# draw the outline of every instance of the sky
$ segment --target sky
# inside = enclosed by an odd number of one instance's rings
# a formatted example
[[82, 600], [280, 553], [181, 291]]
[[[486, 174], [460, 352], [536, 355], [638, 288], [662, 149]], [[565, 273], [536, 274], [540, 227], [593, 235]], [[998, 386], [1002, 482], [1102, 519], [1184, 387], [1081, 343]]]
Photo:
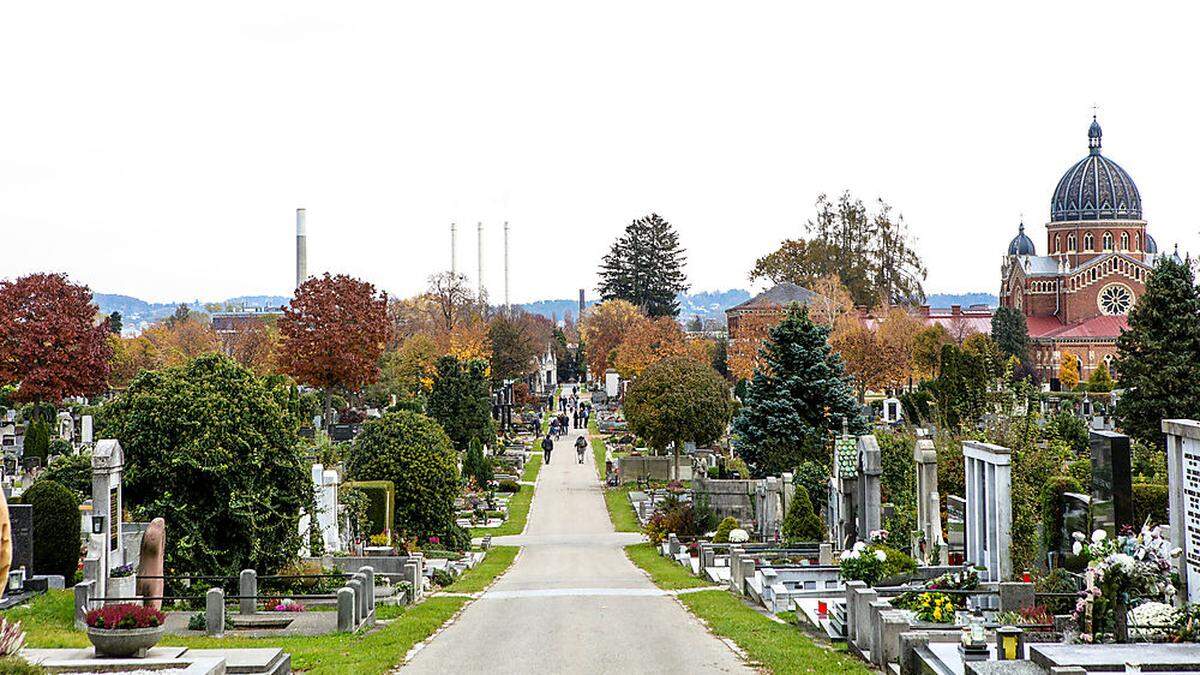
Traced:
[[449, 225], [459, 223], [458, 267], [476, 283], [476, 226], [484, 223], [484, 283], [493, 301], [503, 300], [502, 223], [511, 223], [511, 301], [593, 295], [599, 258], [630, 221], [653, 210], [677, 225], [693, 291], [745, 287], [755, 259], [802, 232], [818, 194], [848, 190], [867, 201], [881, 196], [906, 218], [928, 267], [927, 292], [997, 291], [1001, 256], [1021, 219], [1043, 254], [1051, 193], [1062, 173], [1084, 154], [1094, 104], [1104, 131], [1104, 153], [1127, 169], [1140, 189], [1150, 230], [1161, 247], [1200, 252], [1194, 209], [1200, 92], [1193, 81], [1200, 50], [1194, 34], [1200, 6], [1107, 2], [968, 3], [460, 2], [3, 3], [0, 19], [0, 277], [59, 270], [94, 290], [168, 301], [293, 292], [295, 208], [307, 208], [309, 272], [352, 273], [398, 296], [420, 292], [431, 274], [450, 268]]

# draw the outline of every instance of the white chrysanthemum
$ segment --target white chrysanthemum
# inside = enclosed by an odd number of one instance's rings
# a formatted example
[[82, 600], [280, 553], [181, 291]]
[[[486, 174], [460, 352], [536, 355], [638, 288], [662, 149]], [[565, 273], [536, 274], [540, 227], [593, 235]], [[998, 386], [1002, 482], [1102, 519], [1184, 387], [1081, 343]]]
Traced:
[[878, 561], [883, 562], [886, 560], [886, 554], [881, 550], [876, 550], [874, 553], [875, 557]]
[[1076, 540], [1072, 547], [1072, 551], [1073, 555], [1077, 556], [1081, 554], [1082, 548], [1082, 544]]
[[1098, 544], [1105, 540], [1106, 536], [1107, 536], [1105, 530], [1098, 529], [1093, 532], [1091, 537], [1092, 543]]
[[749, 541], [749, 533], [744, 529], [736, 528], [729, 531], [729, 541], [732, 543], [743, 543]]

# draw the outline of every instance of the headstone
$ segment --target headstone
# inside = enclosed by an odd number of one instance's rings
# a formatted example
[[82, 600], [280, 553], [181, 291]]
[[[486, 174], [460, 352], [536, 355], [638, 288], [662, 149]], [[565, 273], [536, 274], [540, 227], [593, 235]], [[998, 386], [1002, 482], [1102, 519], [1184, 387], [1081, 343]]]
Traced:
[[616, 397], [619, 392], [620, 375], [614, 370], [609, 370], [605, 372], [605, 392], [609, 398]]
[[1090, 518], [1091, 498], [1086, 495], [1073, 493], [1063, 493], [1062, 498], [1062, 521], [1058, 524], [1059, 530], [1059, 555], [1070, 555], [1074, 541], [1073, 534], [1077, 532], [1088, 534], [1092, 531]]
[[[35, 572], [33, 565], [33, 549], [35, 544], [33, 540], [32, 511], [32, 505], [24, 504], [8, 504], [11, 526], [12, 548], [12, 557], [11, 570], [25, 569], [27, 577], [31, 577]], [[36, 570], [37, 573], [44, 573], [49, 570]]]
[[1184, 419], [1171, 419], [1162, 421], [1162, 428], [1167, 437], [1167, 453], [1170, 535], [1173, 545], [1183, 550], [1179, 573], [1188, 603], [1200, 603], [1200, 421]]
[[1011, 538], [1011, 452], [1008, 448], [975, 441], [965, 441], [963, 445], [964, 475], [966, 490], [966, 561], [984, 568], [979, 579], [984, 582], [996, 582], [1009, 579], [1012, 573], [1010, 552]]
[[923, 438], [916, 441], [914, 455], [917, 477], [917, 500], [918, 504], [917, 525], [925, 545], [925, 562], [931, 562], [931, 555], [939, 550], [940, 545], [944, 542], [940, 511], [937, 469], [937, 454], [933, 440]]
[[844, 434], [835, 441], [835, 458], [831, 483], [830, 516], [832, 520], [830, 531], [832, 540], [836, 548], [841, 548], [851, 545], [861, 536], [856, 533], [856, 518], [858, 475], [858, 449], [856, 439], [852, 436]]
[[99, 597], [107, 597], [109, 572], [115, 567], [125, 564], [125, 553], [121, 527], [123, 520], [123, 491], [122, 486], [123, 462], [123, 451], [118, 441], [113, 439], [102, 439], [97, 443], [92, 456], [93, 479], [92, 486], [93, 518], [99, 529], [90, 535], [87, 558], [94, 562], [91, 566], [85, 564], [85, 568], [96, 570], [94, 579]]
[[1091, 497], [1093, 528], [1105, 530], [1111, 536], [1115, 536], [1123, 525], [1133, 526], [1130, 442], [1129, 436], [1109, 431], [1093, 430], [1090, 434], [1091, 463], [1093, 471]]
[[57, 436], [60, 438], [69, 442], [73, 441], [74, 429], [73, 419], [71, 413], [64, 411], [57, 414]]
[[888, 398], [883, 400], [883, 420], [885, 424], [894, 424], [900, 422], [903, 416], [902, 407], [900, 400], [896, 398]]
[[83, 415], [81, 421], [81, 442], [87, 444], [93, 443], [93, 417], [90, 415]]
[[333, 470], [327, 470], [320, 464], [315, 464], [310, 468], [316, 503], [316, 521], [326, 552], [338, 551], [340, 545], [338, 530], [338, 487], [340, 480], [338, 473]]
[[858, 539], [865, 541], [870, 537], [872, 532], [882, 529], [881, 508], [881, 455], [877, 440], [871, 433], [857, 437], [859, 476], [857, 490], [856, 528]]

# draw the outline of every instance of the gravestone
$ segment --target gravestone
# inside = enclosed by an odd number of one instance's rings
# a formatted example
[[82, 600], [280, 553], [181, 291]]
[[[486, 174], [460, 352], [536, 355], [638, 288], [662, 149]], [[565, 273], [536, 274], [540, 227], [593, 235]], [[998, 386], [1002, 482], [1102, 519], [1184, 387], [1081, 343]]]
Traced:
[[1191, 603], [1200, 602], [1200, 421], [1185, 419], [1162, 420], [1162, 428], [1167, 437], [1167, 452], [1170, 536], [1173, 545], [1183, 550], [1179, 573], [1187, 601]]
[[352, 441], [355, 436], [355, 425], [349, 424], [335, 424], [330, 427], [329, 432], [331, 440], [338, 442], [345, 442]]
[[85, 562], [85, 577], [95, 582], [95, 588], [100, 597], [107, 597], [109, 574], [112, 569], [126, 563], [124, 539], [121, 533], [121, 525], [123, 521], [123, 451], [118, 441], [104, 438], [97, 443], [92, 456], [93, 479], [92, 483], [93, 529], [88, 541], [88, 553]]
[[941, 522], [937, 468], [937, 452], [933, 441], [925, 438], [918, 438], [915, 443], [914, 456], [917, 478], [917, 528], [921, 533], [924, 543], [924, 561], [929, 563], [939, 558], [945, 542]]
[[894, 424], [900, 422], [903, 416], [902, 407], [900, 400], [896, 398], [888, 398], [883, 400], [883, 422], [886, 424]]
[[320, 464], [314, 464], [311, 468], [311, 475], [315, 497], [316, 509], [316, 522], [326, 552], [339, 550], [340, 544], [338, 529], [338, 487], [340, 480], [337, 472], [333, 470], [327, 470]]
[[852, 436], [844, 434], [835, 441], [835, 458], [832, 469], [831, 487], [834, 494], [831, 499], [830, 515], [832, 522], [830, 529], [831, 539], [838, 549], [852, 545], [860, 537], [855, 529], [856, 515], [858, 472], [858, 452], [856, 439]]
[[877, 440], [873, 434], [858, 436], [857, 444], [858, 454], [858, 480], [856, 500], [856, 529], [858, 538], [864, 541], [868, 540], [872, 533], [882, 529], [881, 508], [881, 455]]
[[[25, 569], [26, 578], [32, 577], [35, 572], [33, 568], [33, 546], [32, 505], [24, 504], [8, 504], [11, 527], [12, 547], [12, 561], [10, 570]], [[40, 573], [45, 573], [47, 570], [36, 570]]]
[[90, 415], [83, 415], [81, 419], [81, 442], [85, 444], [90, 444], [94, 442], [93, 433], [93, 417]]
[[71, 442], [74, 440], [74, 427], [73, 420], [71, 413], [63, 411], [57, 414], [57, 436], [62, 439]]
[[1093, 529], [1103, 529], [1111, 536], [1115, 536], [1123, 525], [1133, 526], [1130, 444], [1130, 438], [1114, 431], [1090, 431], [1091, 462], [1093, 471], [1091, 495]]
[[966, 557], [968, 562], [983, 567], [980, 580], [984, 582], [995, 582], [1007, 580], [1011, 577], [1012, 569], [1010, 553], [1011, 539], [1011, 452], [1008, 448], [975, 441], [964, 441], [963, 448], [966, 495]]
[[1078, 532], [1088, 534], [1092, 532], [1090, 516], [1091, 506], [1091, 498], [1086, 495], [1074, 493], [1063, 493], [1062, 498], [1062, 519], [1059, 525], [1059, 554], [1063, 556], [1072, 555], [1073, 533]]

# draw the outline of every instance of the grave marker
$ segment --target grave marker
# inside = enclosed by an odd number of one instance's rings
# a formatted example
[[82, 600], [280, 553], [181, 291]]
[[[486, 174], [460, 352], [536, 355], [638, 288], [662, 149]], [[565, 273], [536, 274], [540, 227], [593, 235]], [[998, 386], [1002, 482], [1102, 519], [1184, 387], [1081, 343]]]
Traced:
[[966, 556], [968, 562], [984, 567], [979, 580], [986, 582], [996, 582], [1010, 579], [1012, 574], [1010, 553], [1011, 539], [1011, 452], [1008, 448], [975, 441], [965, 441], [963, 445], [964, 471], [966, 490]]
[[1123, 525], [1133, 526], [1130, 444], [1130, 437], [1110, 431], [1090, 431], [1091, 462], [1093, 471], [1091, 495], [1092, 515], [1092, 528], [1105, 530], [1109, 536], [1115, 536]]
[[1200, 602], [1200, 422], [1186, 419], [1171, 419], [1162, 421], [1162, 428], [1167, 437], [1167, 451], [1170, 535], [1173, 545], [1183, 550], [1179, 573], [1187, 601], [1191, 603]]
[[12, 547], [12, 560], [10, 570], [25, 569], [26, 578], [31, 578], [35, 572], [33, 568], [33, 546], [32, 505], [26, 504], [8, 504], [11, 527]]

